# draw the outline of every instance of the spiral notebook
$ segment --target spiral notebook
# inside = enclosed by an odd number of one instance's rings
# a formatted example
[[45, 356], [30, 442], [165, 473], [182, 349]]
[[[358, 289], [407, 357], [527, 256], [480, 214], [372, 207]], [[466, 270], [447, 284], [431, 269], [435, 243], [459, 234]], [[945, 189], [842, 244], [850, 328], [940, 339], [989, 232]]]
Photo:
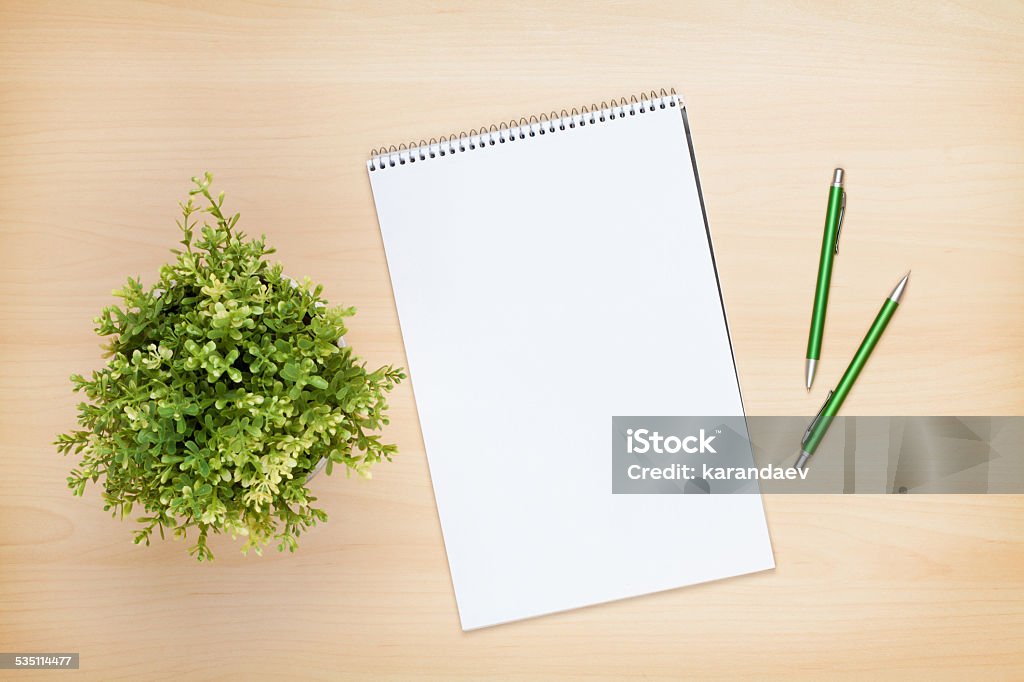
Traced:
[[685, 111], [681, 98], [664, 91], [373, 152], [368, 167], [461, 624], [465, 630], [772, 568], [774, 563], [760, 495], [612, 495], [611, 426], [614, 415], [743, 415], [741, 397]]

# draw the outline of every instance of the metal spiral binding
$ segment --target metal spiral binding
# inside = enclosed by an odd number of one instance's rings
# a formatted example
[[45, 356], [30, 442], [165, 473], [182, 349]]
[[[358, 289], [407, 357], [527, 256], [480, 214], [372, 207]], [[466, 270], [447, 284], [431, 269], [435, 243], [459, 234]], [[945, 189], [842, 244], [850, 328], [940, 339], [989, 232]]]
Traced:
[[655, 110], [679, 106], [679, 99], [674, 89], [667, 91], [661, 88], [660, 93], [653, 90], [638, 97], [622, 98], [566, 111], [545, 113], [455, 134], [392, 146], [372, 150], [367, 165], [370, 171], [425, 161], [429, 159], [462, 153], [484, 147], [505, 144], [588, 125], [594, 125]]

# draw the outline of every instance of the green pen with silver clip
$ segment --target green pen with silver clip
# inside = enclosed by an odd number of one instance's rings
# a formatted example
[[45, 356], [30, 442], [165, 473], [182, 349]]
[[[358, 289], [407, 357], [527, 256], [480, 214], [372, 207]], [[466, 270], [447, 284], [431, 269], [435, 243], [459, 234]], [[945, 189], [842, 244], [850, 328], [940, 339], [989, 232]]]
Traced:
[[823, 237], [819, 265], [807, 350], [805, 371], [806, 387], [809, 392], [815, 374], [816, 364], [820, 357], [834, 256], [838, 254], [838, 240], [846, 204], [846, 194], [843, 184], [844, 169], [836, 167], [830, 189]]
[[898, 306], [907, 284], [910, 271], [899, 282], [884, 303], [845, 372], [834, 390], [829, 392], [822, 407], [806, 431], [801, 443], [801, 452], [795, 465], [797, 469], [803, 469], [807, 461], [815, 452], [844, 401], [882, 335]]

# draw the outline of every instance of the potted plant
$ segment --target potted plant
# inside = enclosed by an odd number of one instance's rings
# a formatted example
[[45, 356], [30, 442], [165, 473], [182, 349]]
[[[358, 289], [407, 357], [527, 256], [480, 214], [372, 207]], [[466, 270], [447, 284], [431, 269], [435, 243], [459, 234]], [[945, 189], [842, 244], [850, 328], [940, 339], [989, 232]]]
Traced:
[[[306, 484], [325, 462], [328, 475], [336, 464], [369, 479], [372, 465], [395, 454], [395, 445], [382, 443], [376, 431], [388, 423], [386, 395], [406, 375], [389, 365], [369, 372], [343, 341], [346, 320], [355, 309], [328, 306], [321, 296], [322, 286], [293, 280], [265, 258], [275, 250], [266, 245], [266, 237], [249, 239], [235, 228], [240, 215], [224, 216], [222, 192], [216, 199], [210, 192], [211, 174], [204, 175], [181, 205], [182, 249], [172, 249], [177, 259], [161, 268], [158, 282], [147, 289], [134, 277], [114, 293], [123, 303], [104, 308], [95, 320], [97, 334], [106, 338], [107, 364], [88, 378], [72, 375], [73, 388], [88, 398], [77, 407], [79, 428], [56, 437], [59, 452], [81, 454], [81, 460], [66, 481], [76, 495], [82, 495], [88, 482], [102, 481], [105, 506], [116, 518], [142, 511], [134, 542], [149, 544], [153, 532], [168, 529], [180, 538], [196, 533], [189, 552], [201, 561], [214, 558], [207, 542], [210, 532], [245, 537], [243, 553], [276, 539], [278, 549], [295, 551], [300, 533], [326, 518]], [[213, 217], [197, 231], [198, 213]]]

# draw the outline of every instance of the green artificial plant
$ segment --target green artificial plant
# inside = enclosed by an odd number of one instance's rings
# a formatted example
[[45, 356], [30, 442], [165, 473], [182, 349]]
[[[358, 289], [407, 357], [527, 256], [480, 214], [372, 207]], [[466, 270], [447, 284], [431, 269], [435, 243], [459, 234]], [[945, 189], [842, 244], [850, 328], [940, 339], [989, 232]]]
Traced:
[[[243, 552], [276, 540], [278, 549], [295, 551], [300, 532], [328, 518], [305, 483], [323, 458], [329, 475], [336, 464], [369, 479], [371, 466], [397, 451], [374, 433], [386, 424], [386, 394], [406, 375], [389, 365], [369, 372], [342, 339], [353, 308], [331, 307], [321, 298], [322, 286], [287, 278], [280, 264], [269, 263], [266, 238], [249, 239], [235, 227], [240, 215], [223, 215], [224, 193], [215, 198], [210, 192], [211, 174], [194, 181], [180, 221], [183, 249], [172, 249], [177, 259], [161, 268], [158, 282], [148, 289], [135, 277], [114, 293], [123, 303], [104, 308], [95, 321], [97, 334], [106, 338], [107, 364], [88, 378], [72, 375], [73, 389], [89, 398], [78, 406], [79, 429], [56, 437], [59, 452], [81, 454], [81, 460], [66, 481], [76, 495], [82, 495], [88, 482], [102, 480], [105, 509], [122, 518], [142, 510], [134, 542], [149, 544], [152, 532], [169, 530], [184, 539], [193, 528], [196, 538], [189, 551], [200, 561], [214, 558], [207, 542], [210, 532], [246, 537]], [[206, 212], [213, 219], [197, 230], [198, 214]]]

